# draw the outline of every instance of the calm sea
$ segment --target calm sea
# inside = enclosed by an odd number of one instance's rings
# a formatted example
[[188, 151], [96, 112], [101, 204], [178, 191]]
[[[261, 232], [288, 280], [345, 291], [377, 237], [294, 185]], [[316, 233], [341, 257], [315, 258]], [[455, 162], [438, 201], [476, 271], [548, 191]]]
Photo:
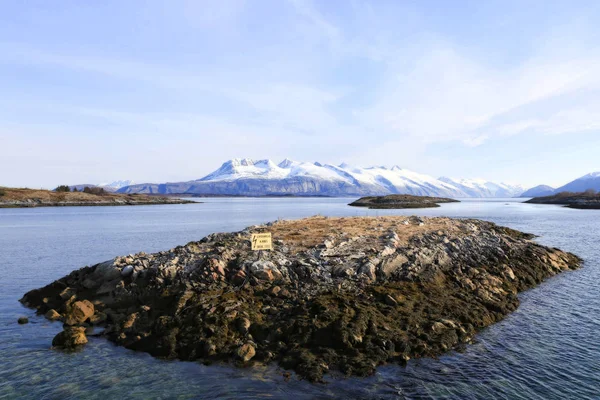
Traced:
[[[82, 207], [19, 209], [0, 209], [0, 398], [71, 399], [154, 398], [158, 399], [223, 398], [291, 398], [510, 399], [600, 399], [600, 211], [568, 209], [556, 206], [522, 204], [513, 199], [469, 200], [435, 209], [369, 211], [345, 206], [352, 199], [298, 198], [259, 199], [245, 198], [204, 199], [202, 204], [123, 207]], [[293, 378], [286, 382], [275, 366], [258, 369], [237, 369], [226, 366], [205, 366], [200, 363], [157, 360], [147, 355], [117, 347], [103, 339], [93, 338], [82, 352], [71, 354], [50, 350], [51, 339], [61, 330], [61, 323], [50, 323], [19, 304], [18, 300], [26, 291], [45, 285], [75, 269], [125, 254], [163, 250], [198, 239], [212, 232], [240, 230], [247, 226], [282, 218], [298, 218], [317, 214], [334, 216], [414, 214], [480, 218], [539, 235], [538, 242], [576, 253], [585, 260], [585, 268], [560, 275], [521, 295], [521, 307], [501, 322], [481, 332], [476, 342], [461, 353], [453, 352], [436, 359], [411, 360], [406, 367], [391, 365], [381, 368], [370, 378], [333, 379], [327, 384], [315, 385]], [[17, 318], [23, 315], [30, 317], [30, 324], [17, 325]]]

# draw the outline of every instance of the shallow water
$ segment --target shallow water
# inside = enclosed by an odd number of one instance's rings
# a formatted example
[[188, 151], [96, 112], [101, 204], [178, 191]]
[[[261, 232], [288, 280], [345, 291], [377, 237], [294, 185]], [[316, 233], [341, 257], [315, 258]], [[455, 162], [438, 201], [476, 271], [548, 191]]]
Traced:
[[[157, 398], [313, 398], [498, 399], [600, 399], [600, 211], [568, 209], [556, 206], [522, 204], [513, 199], [471, 200], [443, 205], [439, 208], [418, 210], [365, 210], [346, 206], [350, 199], [298, 198], [261, 199], [244, 198], [228, 199], [203, 199], [203, 204], [123, 207], [78, 207], [23, 209], [0, 209], [0, 398], [62, 399]], [[61, 323], [50, 323], [19, 304], [18, 300], [26, 291], [45, 285], [75, 269], [125, 254], [163, 250], [198, 239], [212, 232], [240, 230], [247, 226], [282, 218], [297, 218], [317, 214], [334, 216], [415, 214], [481, 218], [538, 235], [540, 243], [574, 252], [585, 260], [584, 268], [556, 276], [534, 289], [520, 295], [521, 305], [516, 312], [477, 335], [477, 342], [461, 353], [452, 352], [437, 359], [411, 360], [406, 367], [387, 365], [370, 378], [332, 379], [326, 385], [314, 385], [293, 377], [287, 382], [275, 366], [259, 369], [237, 369], [226, 366], [205, 366], [199, 363], [157, 360], [147, 355], [117, 347], [102, 339], [93, 338], [80, 353], [67, 354], [49, 349], [53, 336], [61, 330]], [[30, 324], [18, 325], [16, 321], [21, 314], [30, 317]]]

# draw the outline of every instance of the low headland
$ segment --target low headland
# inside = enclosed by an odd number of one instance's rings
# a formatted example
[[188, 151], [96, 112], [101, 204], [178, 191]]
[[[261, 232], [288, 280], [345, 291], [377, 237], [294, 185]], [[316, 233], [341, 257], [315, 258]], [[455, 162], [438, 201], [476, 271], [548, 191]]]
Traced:
[[563, 205], [569, 208], [582, 209], [600, 209], [600, 193], [593, 190], [588, 190], [588, 191], [579, 193], [567, 192], [562, 192], [554, 195], [541, 197], [536, 197], [526, 201], [525, 203], [540, 204], [548, 204]]
[[369, 196], [363, 197], [349, 204], [350, 206], [363, 207], [367, 207], [370, 209], [395, 209], [418, 208], [429, 208], [440, 207], [439, 203], [444, 203], [459, 202], [458, 200], [447, 198], [437, 197], [419, 196], [394, 194], [393, 195], [379, 196]]
[[[534, 286], [551, 276], [580, 266], [581, 260], [575, 255], [534, 243], [531, 235], [479, 220], [396, 216], [335, 218], [317, 217], [253, 226], [236, 233], [214, 233], [196, 242], [152, 254], [142, 253], [119, 257], [93, 266], [80, 269], [44, 287], [26, 293], [20, 302], [50, 319], [62, 321], [64, 330], [53, 339], [53, 347], [70, 351], [83, 346], [91, 329], [105, 328], [100, 335], [122, 346], [168, 359], [199, 360], [206, 363], [229, 362], [240, 367], [273, 362], [311, 381], [323, 381], [325, 373], [364, 376], [373, 374], [378, 365], [390, 362], [404, 363], [411, 358], [434, 357], [470, 342], [478, 331], [502, 319], [519, 305], [518, 293]], [[273, 251], [251, 251], [251, 236], [256, 233], [272, 233]]]
[[138, 205], [171, 204], [178, 204], [197, 203], [193, 201], [159, 196], [140, 195], [136, 194], [131, 195], [106, 192], [73, 192], [41, 190], [22, 188], [8, 188], [0, 187], [0, 208], [50, 207], [65, 206], [115, 206]]

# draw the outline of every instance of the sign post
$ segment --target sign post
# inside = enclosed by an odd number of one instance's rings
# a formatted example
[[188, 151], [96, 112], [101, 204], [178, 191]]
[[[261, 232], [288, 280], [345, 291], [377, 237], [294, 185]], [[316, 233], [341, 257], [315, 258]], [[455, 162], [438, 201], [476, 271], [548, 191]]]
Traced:
[[272, 240], [271, 233], [258, 233], [256, 234], [252, 234], [251, 241], [251, 249], [255, 251], [268, 250], [272, 250]]

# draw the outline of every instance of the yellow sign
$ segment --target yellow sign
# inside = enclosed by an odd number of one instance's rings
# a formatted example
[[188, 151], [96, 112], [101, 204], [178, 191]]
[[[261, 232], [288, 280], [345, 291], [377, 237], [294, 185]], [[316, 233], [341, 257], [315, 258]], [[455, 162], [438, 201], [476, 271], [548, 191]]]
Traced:
[[251, 250], [272, 250], [272, 242], [271, 233], [261, 233], [257, 234], [252, 234], [251, 241]]

